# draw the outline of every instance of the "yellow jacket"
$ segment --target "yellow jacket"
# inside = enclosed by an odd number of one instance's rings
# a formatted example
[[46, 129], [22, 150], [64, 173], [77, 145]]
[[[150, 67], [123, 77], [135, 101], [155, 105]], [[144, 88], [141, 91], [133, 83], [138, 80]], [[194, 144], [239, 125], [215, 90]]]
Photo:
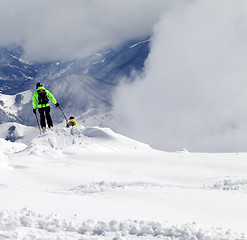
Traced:
[[66, 127], [74, 126], [75, 125], [80, 125], [74, 121], [76, 120], [74, 119], [70, 119], [67, 124]]

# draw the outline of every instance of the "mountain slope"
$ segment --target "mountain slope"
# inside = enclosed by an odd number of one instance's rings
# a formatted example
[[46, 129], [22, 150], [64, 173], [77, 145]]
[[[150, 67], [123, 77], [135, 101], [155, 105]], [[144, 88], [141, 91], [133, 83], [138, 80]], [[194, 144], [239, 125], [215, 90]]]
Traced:
[[247, 198], [246, 194], [247, 182], [247, 173], [246, 153], [236, 154], [195, 154], [186, 152], [168, 153], [155, 150], [146, 145], [117, 134], [109, 129], [96, 127], [86, 128], [79, 126], [67, 129], [56, 125], [54, 130], [40, 136], [37, 129], [37, 135], [26, 145], [19, 143], [13, 143], [1, 139], [1, 154], [6, 157], [0, 162], [0, 192], [1, 196], [0, 201], [1, 208], [6, 210], [0, 210], [0, 235], [3, 239], [16, 238], [22, 240], [30, 238], [35, 239], [42, 237], [46, 239], [141, 239], [155, 239], [159, 237], [167, 239], [245, 239], [246, 234]]

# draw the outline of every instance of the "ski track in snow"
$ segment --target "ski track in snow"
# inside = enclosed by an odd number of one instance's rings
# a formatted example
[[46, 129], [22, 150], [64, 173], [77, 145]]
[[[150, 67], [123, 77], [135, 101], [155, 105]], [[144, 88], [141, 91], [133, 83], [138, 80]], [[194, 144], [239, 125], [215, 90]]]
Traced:
[[145, 221], [131, 220], [121, 221], [113, 220], [109, 222], [88, 220], [82, 222], [77, 220], [75, 215], [73, 220], [69, 220], [63, 219], [56, 214], [44, 215], [37, 213], [26, 208], [25, 208], [18, 212], [4, 210], [0, 211], [0, 239], [36, 240], [52, 240], [56, 239], [63, 240], [71, 240], [76, 239], [85, 240], [108, 239], [116, 240], [133, 239], [159, 239], [170, 240], [174, 239], [199, 240], [221, 240], [226, 239], [231, 240], [244, 239], [244, 235], [239, 235], [230, 231], [230, 230], [225, 231], [219, 228], [218, 229], [202, 230], [194, 223], [176, 226], [172, 226], [167, 223], [162, 224], [158, 222], [150, 221], [151, 222]]
[[242, 191], [247, 193], [247, 179], [235, 180], [228, 178], [229, 179], [222, 180], [212, 185], [204, 185], [198, 188], [184, 185], [165, 185], [153, 183], [143, 182], [107, 182], [103, 181], [99, 182], [93, 182], [85, 184], [80, 185], [73, 188], [67, 189], [61, 189], [52, 192], [55, 193], [59, 193], [85, 195], [93, 195], [101, 193], [108, 191], [120, 191], [118, 190], [126, 191], [130, 189], [137, 189], [143, 192], [146, 190], [155, 190], [160, 192], [165, 191], [168, 189], [183, 189], [190, 190], [188, 189], [195, 190], [211, 190], [238, 191]]
[[142, 182], [108, 182], [103, 181], [99, 182], [94, 182], [86, 184], [83, 184], [73, 188], [66, 190], [58, 190], [53, 193], [69, 193], [81, 195], [89, 195], [106, 192], [106, 191], [123, 190], [127, 190], [132, 188], [135, 189], [147, 190], [148, 189], [158, 189], [167, 187], [167, 186], [159, 184]]
[[235, 177], [228, 177], [224, 179], [217, 182], [211, 186], [204, 186], [205, 189], [214, 190], [234, 191], [242, 191], [247, 192], [247, 179], [239, 179]]

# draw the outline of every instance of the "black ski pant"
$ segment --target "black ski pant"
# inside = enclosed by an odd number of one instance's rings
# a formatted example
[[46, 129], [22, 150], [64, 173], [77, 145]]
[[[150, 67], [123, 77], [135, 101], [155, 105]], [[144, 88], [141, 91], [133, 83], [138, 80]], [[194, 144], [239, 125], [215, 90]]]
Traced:
[[50, 106], [47, 107], [41, 108], [38, 109], [38, 110], [40, 114], [40, 120], [41, 128], [46, 127], [46, 123], [45, 118], [46, 118], [49, 129], [51, 127], [53, 127], [53, 124], [50, 113]]

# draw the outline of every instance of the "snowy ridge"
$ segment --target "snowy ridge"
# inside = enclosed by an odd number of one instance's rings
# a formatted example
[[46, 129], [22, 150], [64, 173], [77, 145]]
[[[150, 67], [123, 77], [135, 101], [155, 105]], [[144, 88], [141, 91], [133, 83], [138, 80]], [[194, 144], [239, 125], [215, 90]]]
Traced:
[[225, 231], [221, 229], [201, 230], [195, 223], [178, 226], [172, 226], [168, 223], [164, 224], [158, 223], [160, 222], [131, 220], [121, 221], [113, 220], [109, 222], [88, 220], [82, 222], [77, 220], [76, 217], [72, 220], [63, 219], [57, 215], [53, 214], [49, 215], [43, 215], [29, 210], [25, 208], [18, 212], [8, 211], [0, 211], [0, 239], [16, 239], [20, 240], [33, 239], [42, 239], [49, 240], [58, 239], [62, 240], [71, 239], [84, 239], [86, 240], [107, 239], [117, 240], [130, 239], [154, 239], [160, 238], [168, 240], [172, 239], [201, 240], [218, 240], [227, 239], [229, 240], [244, 239], [244, 235], [237, 235], [229, 230]]
[[138, 46], [140, 44], [147, 43], [145, 42], [150, 42], [150, 39], [144, 41], [142, 41], [135, 44], [129, 47], [132, 48]]
[[[54, 131], [48, 131], [44, 134], [34, 139], [28, 149], [28, 151], [34, 152], [43, 152], [49, 149], [63, 150], [64, 153], [71, 146], [78, 147], [77, 152], [81, 151], [86, 152], [114, 152], [122, 152], [141, 149], [141, 150], [145, 149], [150, 150], [151, 148], [147, 145], [128, 138], [113, 132], [110, 128], [89, 127], [85, 128], [82, 126], [76, 126], [72, 128], [55, 128]], [[122, 144], [121, 148], [118, 147]]]

